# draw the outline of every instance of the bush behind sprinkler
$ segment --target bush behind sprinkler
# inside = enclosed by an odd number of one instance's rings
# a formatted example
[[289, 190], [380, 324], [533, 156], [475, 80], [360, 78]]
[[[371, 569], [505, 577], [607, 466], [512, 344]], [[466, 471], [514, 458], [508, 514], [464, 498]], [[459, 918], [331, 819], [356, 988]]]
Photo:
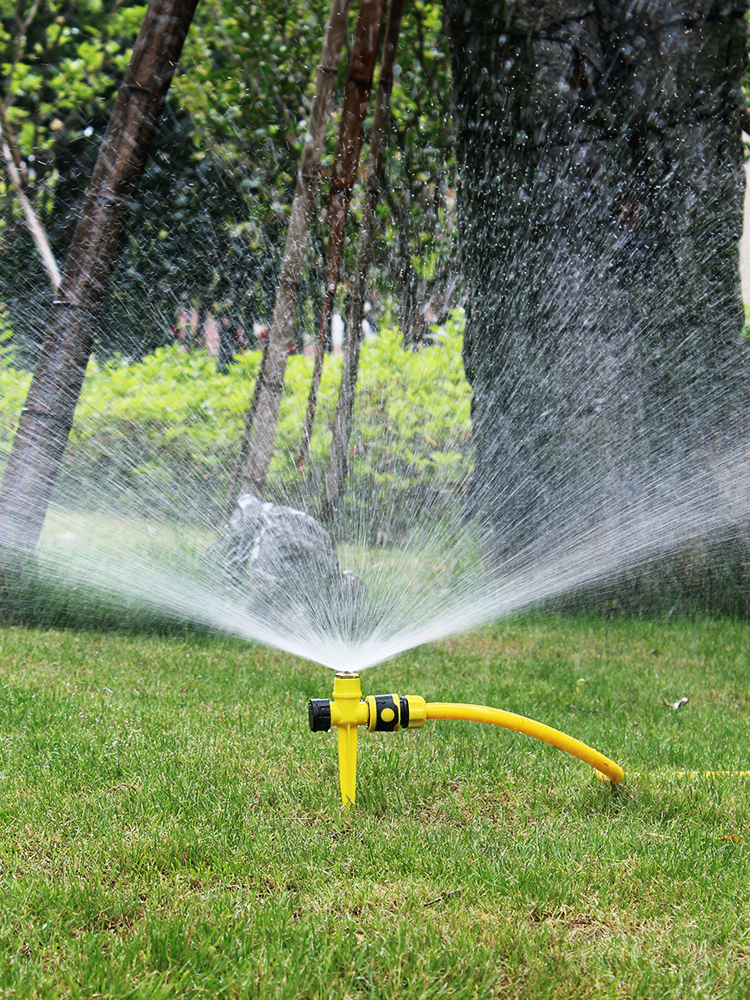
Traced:
[[576, 757], [595, 768], [599, 777], [616, 785], [624, 779], [624, 773], [621, 767], [597, 751], [578, 740], [553, 728], [519, 715], [490, 707], [456, 703], [427, 703], [421, 696], [389, 694], [367, 696], [363, 701], [359, 674], [345, 672], [335, 675], [332, 699], [310, 699], [308, 708], [310, 729], [314, 732], [329, 731], [333, 727], [337, 727], [341, 793], [344, 807], [348, 808], [355, 803], [358, 726], [367, 726], [369, 731], [389, 732], [422, 727], [428, 719], [450, 719], [483, 722], [520, 732], [550, 744]]

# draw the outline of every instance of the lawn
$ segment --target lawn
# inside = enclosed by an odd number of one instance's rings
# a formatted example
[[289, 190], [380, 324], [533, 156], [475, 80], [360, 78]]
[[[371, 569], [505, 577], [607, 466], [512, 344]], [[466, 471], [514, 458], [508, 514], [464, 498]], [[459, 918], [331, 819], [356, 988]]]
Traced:
[[[262, 648], [209, 636], [151, 637], [6, 628], [0, 632], [0, 883], [0, 996], [26, 998], [308, 997], [313, 998], [745, 998], [750, 996], [750, 780], [730, 772], [750, 769], [750, 625], [721, 622], [601, 621], [530, 616], [417, 650], [362, 675], [364, 694], [388, 691], [494, 705], [552, 724], [599, 749], [626, 768], [625, 786], [614, 789], [597, 781], [590, 767], [547, 746], [511, 732], [469, 723], [428, 722], [423, 729], [395, 735], [360, 733], [358, 805], [345, 816], [339, 798], [335, 738], [308, 732], [306, 700], [330, 695], [332, 675], [320, 667]], [[691, 700], [675, 711], [662, 698]]]

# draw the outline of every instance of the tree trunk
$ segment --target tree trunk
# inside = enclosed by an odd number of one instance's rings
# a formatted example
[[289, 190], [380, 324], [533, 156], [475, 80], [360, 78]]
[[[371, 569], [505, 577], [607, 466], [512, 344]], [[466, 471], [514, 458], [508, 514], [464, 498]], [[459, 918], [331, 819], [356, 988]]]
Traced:
[[249, 441], [243, 479], [243, 491], [262, 498], [272, 455], [283, 384], [310, 224], [319, 174], [326, 128], [331, 113], [333, 85], [346, 35], [349, 0], [332, 0], [308, 130], [300, 163], [287, 238], [276, 290], [276, 294], [264, 363], [259, 373], [259, 382], [253, 399], [254, 413], [249, 411], [245, 426]]
[[258, 372], [250, 405], [246, 413], [242, 437], [237, 458], [222, 512], [222, 521], [228, 521], [232, 514], [239, 494], [242, 475], [248, 458], [253, 425], [257, 408], [258, 400], [261, 388], [264, 384], [264, 374], [268, 350], [268, 340], [266, 340], [261, 358]]
[[632, 501], [637, 484], [656, 469], [668, 470], [748, 428], [748, 356], [740, 341], [743, 319], [738, 263], [744, 185], [739, 119], [745, 58], [745, 5], [674, 0], [635, 5], [619, 0], [610, 3], [450, 0], [449, 14], [458, 125], [459, 227], [468, 297], [465, 366], [474, 391], [472, 418], [477, 461], [470, 508], [484, 526], [488, 550], [500, 559], [550, 530], [561, 531]]
[[388, 15], [382, 52], [379, 80], [371, 129], [368, 170], [356, 265], [349, 296], [346, 324], [346, 338], [339, 395], [335, 413], [322, 508], [323, 519], [330, 522], [337, 519], [347, 473], [347, 457], [352, 426], [354, 401], [362, 336], [362, 327], [367, 279], [371, 263], [372, 241], [377, 205], [380, 194], [380, 177], [390, 111], [390, 99], [393, 82], [393, 73], [405, 0], [393, 0]]
[[325, 293], [322, 306], [308, 403], [297, 461], [297, 469], [302, 472], [307, 461], [323, 364], [329, 333], [332, 310], [339, 278], [341, 257], [343, 249], [345, 225], [358, 165], [364, 124], [371, 88], [378, 40], [383, 14], [385, 0], [361, 0], [360, 8], [350, 62], [327, 214], [329, 233], [328, 262]]
[[430, 331], [422, 310], [426, 303], [427, 283], [419, 278], [412, 259], [412, 239], [409, 198], [407, 192], [405, 203], [399, 202], [389, 185], [387, 196], [392, 218], [397, 230], [397, 248], [395, 256], [397, 264], [398, 304], [397, 319], [402, 333], [404, 349], [415, 349]]
[[45, 339], [16, 434], [0, 492], [0, 567], [32, 553], [37, 543], [62, 457], [66, 446], [90, 353], [96, 312], [104, 296], [124, 230], [132, 196], [145, 165], [147, 154], [198, 0], [150, 0], [104, 139], [66, 262], [64, 277], [49, 317]]

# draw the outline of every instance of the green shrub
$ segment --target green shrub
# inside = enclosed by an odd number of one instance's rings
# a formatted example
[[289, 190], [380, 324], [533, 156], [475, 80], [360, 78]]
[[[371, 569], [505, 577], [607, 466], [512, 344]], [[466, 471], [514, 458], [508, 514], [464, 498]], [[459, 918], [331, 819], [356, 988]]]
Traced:
[[[215, 520], [224, 502], [260, 360], [258, 351], [239, 356], [227, 375], [218, 373], [213, 359], [203, 352], [183, 353], [176, 347], [162, 348], [135, 364], [118, 358], [104, 365], [90, 364], [58, 485], [57, 500], [96, 509], [125, 505], [142, 514]], [[382, 504], [379, 520], [393, 524], [406, 510], [459, 494], [470, 470], [470, 391], [461, 364], [462, 316], [458, 314], [436, 333], [436, 345], [414, 352], [403, 350], [400, 332], [393, 326], [383, 328], [379, 336], [363, 345], [353, 434], [350, 449], [350, 483], [358, 484], [347, 501], [348, 514], [373, 520], [373, 504]], [[328, 356], [325, 362], [308, 468], [302, 477], [295, 469], [295, 460], [310, 382], [312, 358], [292, 355], [289, 360], [268, 490], [270, 499], [301, 502], [310, 510], [317, 502], [328, 458], [330, 432], [341, 373], [341, 359]], [[30, 377], [0, 359], [0, 447], [7, 456]]]

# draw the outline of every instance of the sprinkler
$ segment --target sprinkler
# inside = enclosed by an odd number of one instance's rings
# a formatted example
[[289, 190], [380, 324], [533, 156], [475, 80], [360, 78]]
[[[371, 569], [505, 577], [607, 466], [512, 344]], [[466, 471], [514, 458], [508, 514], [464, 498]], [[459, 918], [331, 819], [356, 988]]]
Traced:
[[311, 699], [309, 703], [309, 721], [312, 732], [330, 731], [332, 727], [337, 727], [341, 793], [344, 806], [348, 807], [355, 803], [358, 726], [366, 726], [369, 731], [389, 732], [419, 728], [429, 719], [450, 719], [482, 722], [507, 728], [542, 740], [590, 764], [601, 778], [617, 784], [623, 780], [624, 772], [620, 766], [587, 745], [553, 728], [516, 714], [484, 706], [453, 703], [426, 703], [422, 697], [414, 695], [400, 696], [396, 694], [372, 695], [362, 700], [360, 678], [356, 673], [343, 672], [335, 676], [332, 699]]

